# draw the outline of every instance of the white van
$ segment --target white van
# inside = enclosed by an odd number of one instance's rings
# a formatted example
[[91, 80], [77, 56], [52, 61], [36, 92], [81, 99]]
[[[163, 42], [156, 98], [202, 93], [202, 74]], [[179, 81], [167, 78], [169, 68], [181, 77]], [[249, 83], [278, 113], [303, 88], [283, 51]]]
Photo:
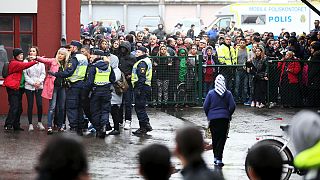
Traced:
[[308, 33], [313, 27], [313, 21], [311, 21], [311, 10], [305, 4], [301, 3], [282, 4], [260, 3], [237, 3], [226, 6], [222, 8], [215, 14], [216, 18], [209, 26], [208, 29], [215, 25], [220, 29], [225, 28], [229, 25], [232, 20], [236, 22], [236, 27], [245, 30], [253, 30], [260, 33], [267, 32], [272, 32], [276, 34], [280, 33], [282, 28], [286, 28], [286, 31], [300, 33], [304, 32]]
[[158, 28], [158, 24], [162, 24], [164, 25], [163, 19], [159, 16], [144, 16], [140, 18], [138, 24], [136, 26], [136, 32], [143, 31], [144, 28], [149, 28], [149, 32], [152, 32]]

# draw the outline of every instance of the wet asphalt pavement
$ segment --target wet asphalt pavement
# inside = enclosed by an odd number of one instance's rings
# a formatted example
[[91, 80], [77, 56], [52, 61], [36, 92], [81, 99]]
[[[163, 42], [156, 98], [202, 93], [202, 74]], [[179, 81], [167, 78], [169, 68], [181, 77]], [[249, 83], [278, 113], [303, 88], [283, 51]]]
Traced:
[[[92, 136], [84, 136], [82, 139], [87, 151], [90, 169], [89, 169], [92, 179], [142, 179], [138, 173], [137, 164], [137, 154], [141, 148], [149, 144], [156, 143], [161, 143], [167, 145], [170, 150], [174, 151], [174, 141], [175, 131], [186, 123], [195, 125], [204, 129], [207, 125], [206, 118], [202, 108], [195, 108], [173, 109], [161, 109], [149, 108], [148, 111], [151, 124], [154, 130], [145, 137], [137, 137], [132, 135], [131, 131], [121, 130], [120, 136], [107, 136], [104, 140], [96, 138]], [[238, 106], [231, 122], [229, 136], [225, 146], [224, 159], [225, 166], [220, 171], [227, 180], [239, 180], [248, 179], [244, 170], [244, 162], [248, 148], [256, 142], [256, 137], [267, 134], [278, 135], [283, 134], [279, 127], [282, 124], [290, 124], [291, 117], [300, 109], [283, 109], [279, 108], [269, 109], [260, 109], [242, 106]], [[35, 179], [36, 175], [35, 168], [39, 155], [45, 144], [51, 136], [47, 136], [46, 131], [42, 132], [35, 128], [34, 132], [27, 132], [27, 117], [22, 117], [21, 123], [25, 131], [17, 133], [6, 133], [0, 128], [0, 179]], [[213, 162], [213, 155], [212, 151], [206, 151], [203, 156], [209, 167], [214, 169]], [[139, 127], [135, 113], [133, 116], [132, 131], [136, 130]], [[181, 169], [182, 165], [177, 158], [173, 157], [172, 161], [177, 169]], [[180, 173], [176, 173], [172, 175], [171, 179], [181, 179]], [[2, 128], [4, 124], [5, 116], [0, 116], [0, 123]], [[301, 179], [301, 177], [294, 174], [291, 179]], [[46, 116], [43, 116], [43, 122], [46, 122]], [[34, 115], [34, 127], [36, 123]]]

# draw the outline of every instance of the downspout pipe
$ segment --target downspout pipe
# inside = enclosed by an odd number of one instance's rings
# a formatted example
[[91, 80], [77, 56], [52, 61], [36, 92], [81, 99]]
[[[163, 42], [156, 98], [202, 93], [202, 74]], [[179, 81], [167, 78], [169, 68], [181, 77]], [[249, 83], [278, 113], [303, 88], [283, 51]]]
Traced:
[[61, 46], [65, 46], [67, 41], [66, 36], [66, 0], [61, 0]]

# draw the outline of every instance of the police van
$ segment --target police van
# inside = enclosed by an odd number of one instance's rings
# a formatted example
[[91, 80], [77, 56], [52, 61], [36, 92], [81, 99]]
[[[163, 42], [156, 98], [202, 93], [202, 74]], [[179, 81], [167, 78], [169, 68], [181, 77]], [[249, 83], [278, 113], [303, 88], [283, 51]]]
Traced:
[[235, 21], [235, 27], [240, 28], [243, 30], [251, 30], [262, 33], [265, 32], [272, 32], [276, 34], [280, 33], [283, 28], [289, 32], [295, 32], [300, 33], [304, 32], [308, 33], [313, 28], [313, 21], [316, 19], [320, 19], [317, 15], [304, 4], [302, 3], [288, 3], [284, 4], [266, 3], [237, 3], [226, 6], [222, 8], [215, 14], [216, 18], [209, 27], [210, 28], [215, 24], [220, 30], [229, 26], [231, 21]]

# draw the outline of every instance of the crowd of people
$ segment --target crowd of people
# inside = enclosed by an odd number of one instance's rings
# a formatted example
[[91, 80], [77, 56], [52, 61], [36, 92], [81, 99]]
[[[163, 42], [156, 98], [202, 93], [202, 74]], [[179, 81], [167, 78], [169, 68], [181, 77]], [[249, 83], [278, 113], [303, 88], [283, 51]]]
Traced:
[[[146, 102], [151, 90], [152, 68], [152, 62], [147, 56], [147, 48], [141, 47], [136, 50], [135, 56], [130, 55], [130, 51], [126, 48], [131, 46], [128, 42], [124, 42], [120, 45], [121, 53], [118, 57], [110, 53], [106, 48], [106, 41], [102, 40], [100, 49], [92, 49], [88, 46], [83, 45], [78, 41], [73, 41], [68, 45], [57, 50], [55, 58], [46, 58], [39, 56], [39, 52], [38, 48], [33, 46], [29, 49], [28, 56], [24, 61], [23, 56], [23, 50], [19, 48], [13, 49], [13, 57], [8, 66], [8, 73], [4, 80], [3, 84], [6, 88], [8, 93], [9, 109], [8, 115], [5, 122], [4, 129], [8, 131], [12, 130], [19, 131], [25, 130], [20, 125], [20, 117], [22, 113], [22, 95], [26, 92], [28, 104], [28, 109], [29, 131], [33, 131], [32, 114], [34, 95], [36, 100], [38, 113], [38, 122], [37, 127], [41, 130], [46, 130], [42, 123], [42, 97], [49, 100], [47, 134], [53, 134], [54, 127], [59, 132], [64, 132], [66, 129], [66, 115], [69, 121], [70, 131], [75, 132], [80, 135], [87, 131], [89, 122], [93, 127], [96, 132], [97, 137], [104, 138], [107, 131], [111, 131], [107, 135], [120, 135], [119, 126], [123, 126], [127, 130], [131, 129], [132, 103], [133, 93], [135, 101], [135, 108], [139, 121], [140, 128], [132, 133], [136, 135], [143, 135], [152, 130], [146, 110]], [[110, 126], [109, 113], [111, 113], [114, 123], [114, 129]], [[123, 108], [125, 108], [125, 126], [123, 118]]]
[[[215, 25], [207, 32], [203, 31], [198, 35], [182, 32], [177, 24], [173, 33], [166, 33], [162, 24], [152, 33], [146, 27], [142, 32], [127, 31], [123, 25], [117, 31], [100, 23], [92, 23], [82, 29], [82, 36], [85, 42], [93, 47], [102, 39], [107, 39], [111, 53], [119, 54], [119, 43], [125, 40], [130, 42], [131, 48], [131, 54], [135, 54], [135, 49], [142, 46], [147, 47], [149, 56], [153, 56], [153, 69], [152, 98], [155, 104], [165, 104], [170, 101], [189, 101], [195, 97], [196, 82], [202, 82], [203, 97], [213, 88], [214, 80], [218, 74], [224, 74], [227, 87], [235, 96], [235, 102], [254, 107], [262, 108], [267, 105], [272, 106], [276, 103], [286, 107], [319, 106], [319, 96], [316, 92], [320, 88], [318, 83], [319, 76], [315, 75], [319, 72], [318, 64], [319, 38], [319, 21], [316, 20], [314, 29], [308, 34], [297, 34], [293, 32], [287, 32], [284, 27], [281, 32], [275, 36], [273, 32], [258, 33], [251, 30], [245, 30], [235, 27], [235, 22], [231, 22], [228, 28], [219, 30]], [[202, 80], [198, 76], [198, 67], [200, 60], [202, 65]], [[288, 94], [295, 94], [289, 97]]]

